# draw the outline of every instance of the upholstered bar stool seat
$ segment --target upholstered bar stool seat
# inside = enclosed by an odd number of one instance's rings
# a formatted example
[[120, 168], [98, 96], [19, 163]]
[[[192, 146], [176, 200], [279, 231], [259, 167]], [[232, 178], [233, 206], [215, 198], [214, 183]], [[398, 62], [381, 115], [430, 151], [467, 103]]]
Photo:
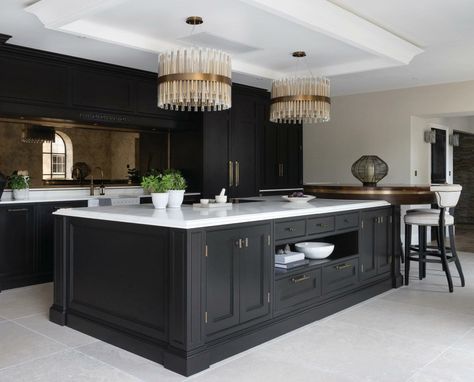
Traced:
[[[405, 224], [415, 225], [422, 226], [432, 226], [436, 227], [439, 223], [439, 212], [438, 214], [430, 212], [419, 212], [415, 213], [411, 213], [405, 216]], [[447, 226], [454, 224], [454, 217], [449, 214], [445, 214], [445, 220], [444, 224]]]
[[[461, 185], [432, 185], [431, 190], [435, 193], [439, 209], [417, 209], [408, 211], [404, 218], [405, 224], [405, 285], [409, 284], [410, 261], [417, 261], [419, 264], [419, 276], [420, 280], [426, 277], [426, 263], [441, 263], [446, 275], [450, 292], [453, 292], [453, 283], [449, 267], [449, 263], [454, 262], [460, 276], [462, 286], [466, 286], [460, 262], [456, 252], [454, 236], [454, 218], [449, 212], [449, 208], [453, 208], [457, 205], [462, 189]], [[428, 246], [426, 242], [427, 240], [427, 227], [437, 227], [437, 247]], [[419, 238], [419, 246], [413, 246], [411, 242], [412, 232], [412, 226], [418, 226]], [[446, 248], [445, 243], [446, 227], [449, 232], [450, 248]]]

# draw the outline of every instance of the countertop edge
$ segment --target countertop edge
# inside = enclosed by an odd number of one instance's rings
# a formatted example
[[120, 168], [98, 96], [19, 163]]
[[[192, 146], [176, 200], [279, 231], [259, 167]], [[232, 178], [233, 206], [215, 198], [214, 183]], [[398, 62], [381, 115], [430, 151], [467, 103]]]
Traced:
[[257, 213], [246, 213], [237, 216], [219, 217], [212, 217], [204, 219], [185, 221], [166, 218], [166, 222], [162, 219], [154, 217], [144, 217], [115, 213], [111, 213], [96, 211], [89, 211], [86, 209], [61, 209], [55, 212], [54, 215], [60, 216], [100, 220], [124, 223], [182, 229], [192, 229], [218, 226], [278, 219], [324, 214], [335, 213], [373, 208], [390, 206], [389, 202], [373, 200], [375, 201], [354, 201], [354, 204], [326, 207], [316, 207], [309, 209], [296, 209]]

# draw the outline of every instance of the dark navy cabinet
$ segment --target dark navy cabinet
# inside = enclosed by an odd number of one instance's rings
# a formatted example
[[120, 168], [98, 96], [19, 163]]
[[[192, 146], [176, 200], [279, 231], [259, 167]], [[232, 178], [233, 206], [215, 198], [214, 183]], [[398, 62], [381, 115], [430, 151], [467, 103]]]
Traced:
[[54, 218], [52, 213], [60, 208], [87, 207], [87, 201], [70, 201], [72, 202], [11, 204], [0, 207], [0, 290], [14, 288], [39, 283], [52, 281], [53, 277], [54, 245]]
[[391, 268], [392, 254], [391, 244], [392, 240], [392, 222], [391, 211], [388, 209], [380, 209], [382, 210], [369, 211], [361, 213], [360, 250], [360, 280], [366, 280], [378, 275], [390, 272]]
[[205, 269], [206, 277], [206, 333], [211, 335], [257, 318], [264, 317], [270, 313], [271, 243], [271, 225], [267, 223], [244, 228], [222, 229], [210, 231], [206, 236], [206, 265]]
[[34, 275], [36, 269], [34, 247], [35, 240], [34, 209], [33, 205], [12, 205], [8, 207], [0, 208], [0, 287], [3, 289], [21, 286], [28, 282]]

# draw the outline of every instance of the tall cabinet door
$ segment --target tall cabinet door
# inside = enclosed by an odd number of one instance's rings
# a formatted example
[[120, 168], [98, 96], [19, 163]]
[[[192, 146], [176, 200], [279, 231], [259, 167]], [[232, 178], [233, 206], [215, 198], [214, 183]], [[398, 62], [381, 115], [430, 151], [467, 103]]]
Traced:
[[234, 93], [233, 96], [232, 117], [230, 139], [230, 147], [229, 158], [233, 165], [233, 185], [230, 189], [231, 196], [236, 197], [242, 197], [255, 196], [257, 193], [257, 152], [256, 148], [257, 136], [256, 128], [257, 110], [257, 106], [256, 97], [250, 95]]
[[237, 251], [240, 250], [241, 243], [238, 230], [232, 229], [207, 232], [207, 246], [206, 287], [207, 335], [211, 334], [238, 324], [239, 320], [239, 259]]
[[378, 211], [374, 212], [363, 212], [361, 216], [361, 227], [359, 237], [359, 255], [360, 267], [361, 267], [359, 275], [361, 280], [369, 279], [377, 274], [377, 261], [374, 243], [375, 238], [374, 237], [377, 223]]
[[229, 145], [230, 123], [230, 110], [216, 112], [205, 112], [203, 116], [203, 177], [202, 192], [203, 196], [213, 198], [224, 187], [229, 189]]
[[392, 228], [390, 210], [384, 210], [384, 212], [379, 214], [378, 220], [375, 226], [375, 252], [377, 259], [377, 273], [380, 274], [392, 271], [391, 270], [392, 252], [390, 242], [391, 244]]
[[287, 153], [287, 161], [283, 172], [286, 178], [286, 185], [288, 188], [297, 187], [301, 187], [303, 182], [302, 177], [302, 126], [298, 124], [296, 125], [286, 125], [287, 133], [286, 147]]
[[269, 296], [270, 290], [270, 277], [269, 272], [271, 269], [270, 261], [271, 257], [270, 244], [270, 224], [264, 224], [243, 229], [241, 233], [243, 244], [242, 250], [239, 254], [240, 282], [240, 323], [247, 321], [269, 314], [270, 310]]
[[0, 282], [2, 282], [4, 288], [12, 288], [21, 284], [21, 279], [30, 276], [34, 273], [35, 269], [34, 230], [34, 207], [30, 205], [13, 205], [9, 207], [0, 208]]

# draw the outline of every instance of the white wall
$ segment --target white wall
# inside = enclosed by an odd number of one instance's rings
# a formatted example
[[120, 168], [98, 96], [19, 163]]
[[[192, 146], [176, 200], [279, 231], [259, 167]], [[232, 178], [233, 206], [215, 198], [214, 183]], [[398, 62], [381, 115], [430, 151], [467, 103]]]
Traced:
[[[357, 183], [349, 170], [353, 162], [363, 155], [374, 154], [379, 156], [389, 164], [389, 175], [380, 183], [429, 183], [429, 144], [424, 143], [422, 131], [427, 128], [425, 123], [434, 122], [433, 118], [441, 116], [451, 116], [474, 115], [474, 81], [446, 84], [364, 94], [336, 97], [332, 98], [331, 122], [325, 124], [305, 125], [303, 129], [304, 161], [304, 183], [325, 182]], [[450, 124], [452, 129], [474, 132], [474, 118], [444, 118], [435, 120], [440, 125]], [[418, 170], [418, 176], [414, 177], [414, 170]]]

